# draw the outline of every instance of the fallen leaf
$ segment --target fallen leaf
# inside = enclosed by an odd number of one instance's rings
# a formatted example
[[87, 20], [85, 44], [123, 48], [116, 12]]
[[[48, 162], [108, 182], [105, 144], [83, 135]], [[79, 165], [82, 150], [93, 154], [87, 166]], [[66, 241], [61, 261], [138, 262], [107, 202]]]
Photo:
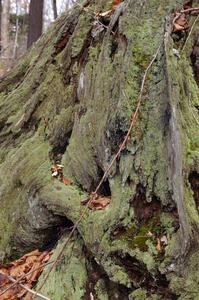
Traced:
[[185, 13], [178, 13], [178, 12], [173, 15], [173, 32], [177, 32], [185, 30], [189, 28], [189, 23], [187, 19], [187, 17]]
[[[22, 299], [23, 295], [24, 297], [27, 292], [25, 289], [23, 289], [22, 287], [21, 289], [16, 295], [17, 299]], [[25, 284], [26, 287], [31, 288], [31, 285], [29, 285]]]
[[51, 171], [51, 176], [54, 178], [56, 178], [65, 185], [71, 185], [74, 183], [69, 179], [65, 178], [63, 174], [63, 167], [65, 166], [58, 164], [54, 164], [53, 166], [52, 164]]
[[159, 238], [157, 238], [157, 243], [156, 248], [159, 253], [161, 250], [161, 242]]
[[[25, 277], [22, 282], [26, 287], [32, 288], [33, 284], [37, 281], [40, 275], [43, 270], [43, 268], [39, 268], [44, 262], [47, 262], [52, 254], [52, 252], [45, 251], [41, 253], [39, 250], [35, 250], [26, 254], [22, 257], [12, 262], [6, 266], [0, 266], [0, 283], [2, 291], [7, 288], [10, 284], [9, 279], [4, 276], [1, 273], [11, 276], [17, 280], [19, 278], [23, 275], [38, 268], [40, 269], [33, 272]], [[0, 296], [0, 300], [11, 300], [22, 299], [31, 300], [28, 292], [21, 287], [17, 286], [9, 290], [4, 294]]]
[[103, 17], [101, 18], [109, 17], [113, 14], [118, 5], [122, 2], [124, 1], [122, 0], [113, 0], [112, 2], [112, 6], [111, 10], [106, 11], [101, 13], [96, 13], [96, 17]]
[[8, 281], [6, 277], [2, 274], [3, 273], [7, 273], [5, 271], [1, 269], [1, 270], [2, 273], [1, 272], [0, 275], [0, 287], [6, 284], [7, 282], [8, 284]]
[[16, 300], [16, 297], [14, 291], [10, 290], [9, 289], [6, 293], [0, 296], [0, 300]]
[[59, 173], [61, 173], [63, 169], [63, 166], [58, 164], [54, 164], [53, 166], [52, 164], [51, 170], [52, 174], [57, 173], [55, 174], [59, 175]]
[[185, 10], [191, 8], [192, 8], [192, 1], [190, 0], [187, 1], [186, 0], [183, 6], [184, 11]]
[[41, 256], [42, 253], [37, 249], [33, 251], [24, 255], [23, 258], [29, 257], [32, 256]]
[[32, 300], [33, 299], [33, 295], [31, 293], [27, 293], [25, 297], [24, 296], [24, 300]]
[[71, 185], [74, 183], [69, 179], [68, 179], [63, 176], [61, 179], [61, 181], [64, 185], [69, 186], [67, 185]]
[[96, 210], [100, 210], [104, 209], [110, 204], [111, 198], [109, 197], [99, 197], [96, 199], [94, 199], [90, 202], [89, 207], [90, 208]]
[[112, 9], [115, 10], [118, 5], [123, 1], [121, 0], [113, 0], [112, 3]]
[[25, 264], [22, 264], [24, 265], [20, 265], [12, 268], [11, 267], [10, 274], [13, 278], [17, 278], [25, 274]]
[[176, 22], [176, 24], [174, 24], [174, 27], [173, 32], [183, 31], [184, 29], [184, 27], [180, 25], [179, 26]]
[[59, 175], [58, 171], [54, 171], [52, 174], [52, 177], [57, 177]]

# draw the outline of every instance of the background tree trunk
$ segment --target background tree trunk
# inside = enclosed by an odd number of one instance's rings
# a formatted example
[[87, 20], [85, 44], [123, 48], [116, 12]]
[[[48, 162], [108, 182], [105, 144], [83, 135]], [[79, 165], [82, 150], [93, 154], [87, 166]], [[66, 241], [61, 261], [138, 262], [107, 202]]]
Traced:
[[10, 55], [9, 41], [9, 37], [10, 31], [9, 33], [10, 17], [10, 0], [5, 0], [3, 3], [2, 11], [1, 24], [1, 38], [2, 54], [5, 59], [9, 59]]
[[57, 11], [57, 1], [56, 0], [52, 0], [53, 11], [54, 19], [54, 21], [57, 17], [58, 16]]
[[13, 59], [16, 59], [17, 57], [18, 43], [19, 27], [19, 18], [18, 13], [19, 15], [19, 9], [17, 0], [16, 1], [15, 3], [16, 7], [16, 17], [15, 32], [15, 36], [13, 50]]
[[[50, 275], [41, 292], [53, 299], [127, 299], [197, 299], [199, 279], [199, 247], [198, 240], [199, 224], [198, 205], [199, 155], [198, 124], [199, 90], [193, 74], [190, 57], [199, 28], [198, 22], [193, 27], [185, 48], [181, 50], [188, 35], [171, 35], [171, 12], [182, 9], [183, 1], [164, 0], [156, 1], [131, 1], [125, 0], [110, 18], [100, 18], [100, 23], [87, 11], [77, 6], [68, 14], [61, 16], [48, 31], [0, 84], [0, 193], [1, 197], [0, 224], [0, 253], [2, 261], [9, 261], [27, 251], [37, 248], [44, 249], [54, 247], [53, 260], [57, 257], [73, 225], [77, 222], [84, 208], [81, 203], [95, 188], [126, 134], [131, 116], [136, 108], [141, 82], [147, 67], [159, 47], [158, 54], [147, 78], [139, 116], [128, 143], [101, 188], [100, 194], [111, 199], [110, 205], [101, 211], [88, 210], [84, 218], [78, 224], [77, 230], [64, 251], [64, 257]], [[58, 180], [51, 178], [51, 166], [55, 163], [64, 164], [64, 176], [73, 181], [73, 185], [66, 186]], [[84, 2], [89, 11], [104, 12], [112, 8], [107, 0]], [[46, 268], [39, 280], [40, 286], [49, 268]], [[191, 16], [190, 25], [195, 21], [196, 16]], [[180, 55], [175, 56], [175, 48]]]
[[43, 19], [43, 12], [44, 0], [32, 0], [30, 1], [29, 18], [29, 25], [28, 36], [28, 40], [27, 44], [28, 48], [39, 38], [42, 33]]

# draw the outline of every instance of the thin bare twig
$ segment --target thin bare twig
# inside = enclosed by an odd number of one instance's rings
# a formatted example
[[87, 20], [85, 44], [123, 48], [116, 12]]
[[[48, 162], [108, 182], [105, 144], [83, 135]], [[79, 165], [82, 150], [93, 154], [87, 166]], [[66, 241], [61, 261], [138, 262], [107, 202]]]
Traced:
[[181, 51], [182, 53], [186, 47], [186, 46], [191, 35], [195, 26], [195, 25], [199, 19], [199, 14], [193, 23], [190, 30], [186, 40]]
[[185, 10], [181, 10], [180, 13], [194, 12], [199, 12], [199, 7], [193, 7], [195, 8], [190, 8]]
[[17, 279], [16, 281], [13, 277], [6, 274], [2, 272], [0, 272], [0, 274], [7, 278], [8, 279], [12, 282], [19, 285], [21, 287], [28, 292], [35, 296], [37, 296], [42, 299], [45, 300], [51, 300], [50, 298], [46, 297], [43, 295], [39, 293], [38, 293], [35, 291], [20, 283], [17, 283]]
[[[95, 19], [97, 23], [106, 29], [110, 28], [108, 27], [110, 26], [107, 26], [100, 21], [99, 18], [98, 14], [93, 10], [89, 8], [85, 7], [80, 3], [76, 1], [72, 0], [73, 4], [75, 5], [75, 4], [81, 8], [83, 10], [89, 15], [93, 17]], [[112, 34], [115, 34], [113, 33], [115, 32], [111, 31]]]
[[[156, 59], [160, 49], [161, 45], [160, 45], [157, 50], [153, 58], [149, 64], [144, 74], [141, 86], [140, 93], [138, 97], [138, 101], [136, 109], [133, 115], [132, 116], [132, 120], [130, 126], [122, 144], [121, 145], [118, 151], [105, 171], [103, 176], [93, 194], [97, 194], [99, 190], [110, 170], [124, 148], [125, 147], [131, 133], [133, 127], [137, 119], [141, 104], [145, 84], [149, 69], [150, 69]], [[39, 288], [39, 292], [45, 284], [48, 278], [50, 273], [57, 264], [58, 262], [61, 258], [65, 249], [65, 248], [70, 240], [74, 232], [77, 228], [79, 224], [82, 220], [90, 204], [91, 204], [92, 198], [90, 198], [85, 207], [85, 209], [80, 216], [76, 223], [75, 223], [73, 228], [65, 242], [57, 258], [54, 263], [53, 263], [44, 280], [42, 284]]]
[[157, 50], [153, 58], [146, 69], [143, 77], [141, 86], [140, 93], [138, 97], [138, 100], [136, 109], [132, 116], [131, 121], [132, 119], [130, 126], [122, 144], [121, 144], [117, 153], [114, 157], [109, 165], [105, 171], [103, 176], [98, 185], [94, 193], [97, 193], [102, 184], [109, 172], [115, 162], [120, 155], [122, 151], [125, 147], [129, 138], [133, 127], [137, 119], [139, 111], [141, 104], [144, 88], [149, 69], [150, 69], [158, 55], [161, 45], [160, 45]]

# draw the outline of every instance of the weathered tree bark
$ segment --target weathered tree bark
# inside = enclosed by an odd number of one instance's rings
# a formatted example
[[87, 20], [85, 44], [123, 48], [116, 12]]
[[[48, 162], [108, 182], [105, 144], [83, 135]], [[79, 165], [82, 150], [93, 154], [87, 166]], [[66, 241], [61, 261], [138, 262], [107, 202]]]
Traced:
[[[111, 196], [111, 204], [104, 210], [87, 212], [65, 250], [63, 258], [50, 275], [41, 293], [54, 299], [111, 299], [197, 299], [199, 295], [198, 287], [199, 281], [199, 217], [198, 213], [199, 197], [199, 154], [198, 125], [199, 90], [193, 74], [190, 57], [199, 27], [197, 22], [182, 52], [186, 36], [171, 35], [171, 12], [182, 8], [183, 1], [164, 0], [154, 1], [124, 1], [110, 18], [101, 19], [99, 24], [90, 12], [110, 10], [110, 4], [107, 0], [95, 1], [85, 1], [86, 11], [77, 5], [73, 10], [62, 16], [55, 23], [0, 84], [0, 195], [1, 199], [0, 222], [0, 252], [2, 261], [9, 261], [15, 257], [35, 248], [43, 249], [54, 246], [55, 250], [52, 259], [56, 258], [73, 225], [77, 222], [84, 208], [80, 202], [95, 188], [126, 134], [132, 113], [136, 107], [143, 75], [159, 46], [160, 50], [147, 78], [138, 119], [126, 148], [111, 170], [100, 191], [102, 195]], [[57, 180], [52, 180], [50, 169], [54, 162], [64, 164], [64, 176], [74, 181], [73, 186], [66, 186]], [[40, 285], [49, 268], [46, 268], [39, 280]], [[196, 17], [192, 15], [190, 22], [194, 21]], [[176, 49], [180, 52], [176, 57]]]
[[2, 20], [1, 22], [2, 14], [2, 0], [0, 0], [0, 52], [1, 50], [1, 46], [2, 48], [1, 43], [1, 24]]
[[27, 44], [28, 48], [40, 37], [42, 33], [43, 21], [43, 12], [44, 0], [32, 0], [30, 1], [29, 18], [29, 23], [28, 36], [28, 40]]
[[9, 16], [10, 12], [10, 0], [5, 0], [3, 3], [1, 21], [1, 50], [2, 54], [5, 59], [9, 59], [10, 53], [9, 36], [9, 28], [10, 20]]
[[58, 15], [57, 10], [57, 1], [56, 0], [52, 0], [53, 11], [54, 19], [55, 20], [56, 19]]

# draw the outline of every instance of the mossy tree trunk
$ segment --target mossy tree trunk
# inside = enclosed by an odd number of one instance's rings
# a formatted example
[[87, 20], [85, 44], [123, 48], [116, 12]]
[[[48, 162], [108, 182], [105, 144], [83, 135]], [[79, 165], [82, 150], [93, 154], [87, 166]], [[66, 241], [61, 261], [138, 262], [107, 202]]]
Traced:
[[[43, 249], [54, 246], [53, 259], [57, 256], [74, 223], [78, 220], [83, 208], [80, 201], [95, 188], [122, 141], [128, 129], [130, 117], [136, 106], [143, 74], [160, 44], [160, 50], [147, 78], [138, 119], [127, 145], [101, 188], [100, 193], [111, 198], [111, 204], [103, 211], [88, 211], [65, 250], [63, 259], [50, 275], [42, 293], [54, 299], [91, 299], [92, 294], [95, 299], [199, 299], [199, 247], [198, 243], [199, 223], [198, 207], [199, 155], [198, 122], [199, 91], [191, 66], [190, 56], [199, 27], [197, 22], [182, 52], [181, 50], [187, 35], [172, 37], [167, 29], [171, 11], [182, 8], [183, 2], [170, 0], [136, 1], [124, 0], [122, 13], [117, 15], [120, 6], [110, 20], [104, 20], [106, 28], [95, 21], [91, 11], [105, 11], [110, 9], [110, 2], [103, 0], [83, 3], [88, 8], [83, 11], [79, 5], [58, 19], [0, 84], [0, 193], [1, 197], [0, 224], [0, 251], [2, 261], [8, 261], [30, 250], [37, 248]], [[66, 186], [57, 180], [52, 180], [50, 169], [54, 162], [64, 164], [64, 176], [74, 181], [73, 186]], [[178, 49], [180, 55], [176, 56], [174, 49]], [[161, 250], [156, 247], [161, 240]], [[190, 24], [196, 19], [192, 16]]]

